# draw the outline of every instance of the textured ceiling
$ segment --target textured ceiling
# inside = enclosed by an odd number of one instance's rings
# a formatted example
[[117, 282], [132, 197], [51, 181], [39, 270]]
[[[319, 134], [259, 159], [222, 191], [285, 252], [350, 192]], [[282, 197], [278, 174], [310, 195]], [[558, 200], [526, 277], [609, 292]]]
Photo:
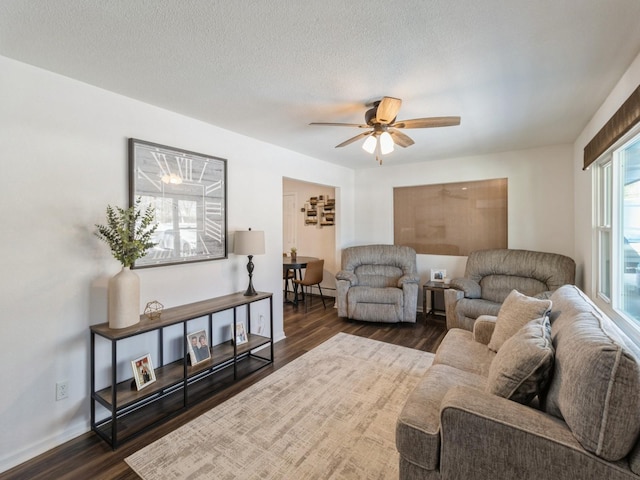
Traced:
[[377, 167], [373, 157], [360, 149], [361, 141], [336, 150], [334, 146], [361, 131], [357, 129], [308, 126], [311, 121], [362, 123], [367, 103], [386, 95], [404, 99], [398, 119], [432, 116], [460, 115], [461, 126], [436, 129], [405, 130], [416, 142], [385, 157], [385, 165], [399, 164], [573, 142], [640, 50], [640, 0], [415, 0], [395, 1], [325, 0], [318, 2], [271, 0], [237, 1], [169, 0], [1, 0], [0, 5], [0, 54], [316, 158], [354, 168]]

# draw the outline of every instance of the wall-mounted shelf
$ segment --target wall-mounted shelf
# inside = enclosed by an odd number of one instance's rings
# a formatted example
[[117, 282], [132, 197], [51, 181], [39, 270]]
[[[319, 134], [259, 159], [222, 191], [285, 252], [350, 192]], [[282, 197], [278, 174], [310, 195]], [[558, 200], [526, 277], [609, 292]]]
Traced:
[[328, 196], [321, 195], [316, 197], [310, 197], [302, 209], [305, 216], [305, 225], [315, 225], [319, 227], [326, 226], [335, 226], [335, 199], [328, 198]]

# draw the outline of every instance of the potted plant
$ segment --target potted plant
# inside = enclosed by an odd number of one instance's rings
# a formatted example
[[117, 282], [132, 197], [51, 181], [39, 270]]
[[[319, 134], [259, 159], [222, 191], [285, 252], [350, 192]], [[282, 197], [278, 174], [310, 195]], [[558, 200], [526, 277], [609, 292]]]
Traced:
[[130, 270], [136, 260], [144, 256], [152, 248], [157, 244], [152, 241], [152, 236], [157, 227], [154, 207], [148, 206], [143, 212], [140, 206], [142, 199], [138, 198], [133, 205], [126, 209], [119, 207], [107, 206], [107, 225], [96, 225], [97, 229], [95, 235], [109, 245], [112, 254], [122, 265], [122, 270], [109, 280], [108, 291], [108, 319], [110, 328], [124, 328], [139, 323], [140, 294], [139, 277]]
[[294, 261], [296, 260], [297, 254], [297, 248], [295, 247], [291, 247], [290, 252], [291, 256], [291, 260]]

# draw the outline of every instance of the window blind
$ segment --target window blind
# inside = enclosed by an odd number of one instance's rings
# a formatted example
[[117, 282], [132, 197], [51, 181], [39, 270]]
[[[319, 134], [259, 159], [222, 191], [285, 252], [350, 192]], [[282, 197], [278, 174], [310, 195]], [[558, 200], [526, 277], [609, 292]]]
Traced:
[[583, 170], [585, 170], [606, 151], [633, 127], [640, 121], [640, 84], [636, 89], [609, 120], [602, 128], [584, 148], [584, 163]]

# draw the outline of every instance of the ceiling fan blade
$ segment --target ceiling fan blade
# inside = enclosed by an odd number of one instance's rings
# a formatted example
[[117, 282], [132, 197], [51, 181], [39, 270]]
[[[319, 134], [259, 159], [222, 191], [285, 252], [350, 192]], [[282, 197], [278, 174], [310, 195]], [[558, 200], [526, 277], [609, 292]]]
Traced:
[[402, 104], [402, 100], [397, 98], [391, 97], [383, 97], [383, 98], [377, 107], [376, 114], [375, 123], [386, 124], [390, 124], [396, 117]]
[[414, 141], [407, 135], [397, 130], [393, 129], [389, 129], [388, 131], [392, 138], [395, 144], [401, 147], [405, 148], [414, 144]]
[[309, 125], [320, 126], [342, 126], [349, 127], [366, 128], [370, 128], [370, 126], [369, 125], [359, 124], [341, 123], [321, 122], [311, 122], [313, 123], [309, 123]]
[[343, 147], [352, 143], [360, 139], [370, 135], [374, 132], [372, 131], [367, 131], [369, 132], [364, 132], [357, 135], [343, 142], [334, 148], [338, 148]]
[[390, 126], [397, 128], [429, 128], [438, 127], [455, 126], [460, 124], [460, 116], [448, 116], [446, 117], [436, 117], [422, 118], [399, 121]]

